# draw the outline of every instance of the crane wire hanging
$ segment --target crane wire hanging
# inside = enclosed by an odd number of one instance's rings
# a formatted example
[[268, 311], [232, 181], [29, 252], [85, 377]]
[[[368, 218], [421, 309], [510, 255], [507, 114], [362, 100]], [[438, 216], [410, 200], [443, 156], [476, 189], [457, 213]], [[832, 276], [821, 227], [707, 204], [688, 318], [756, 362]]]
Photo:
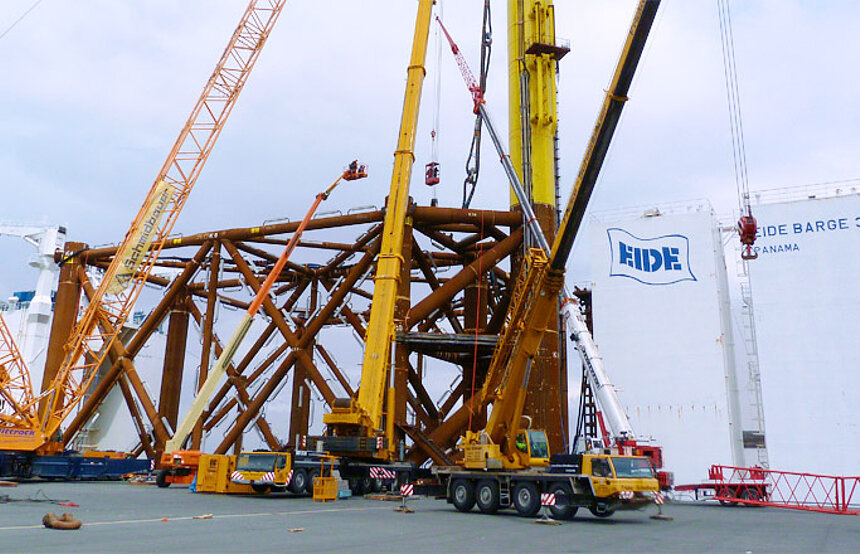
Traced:
[[735, 178], [738, 195], [739, 208], [743, 213], [746, 207], [745, 203], [749, 200], [748, 189], [748, 178], [743, 130], [742, 115], [740, 111], [740, 105], [730, 7], [728, 0], [717, 0], [719, 15], [726, 95], [729, 111]]
[[757, 255], [751, 250], [756, 238], [757, 225], [752, 213], [750, 202], [748, 170], [745, 146], [743, 124], [740, 102], [733, 32], [729, 0], [717, 0], [726, 94], [729, 111], [733, 161], [740, 217], [738, 224], [738, 230], [743, 248], [742, 259], [756, 259]]
[[4, 37], [19, 23], [37, 7], [43, 0], [36, 0], [34, 4], [33, 4], [7, 28], [0, 34], [0, 40]]
[[[430, 161], [425, 168], [425, 184], [430, 187], [435, 187], [440, 182], [439, 173], [438, 142], [440, 123], [441, 89], [441, 74], [442, 40], [438, 26], [435, 33], [436, 49], [437, 51], [436, 68], [434, 83], [433, 122], [430, 135], [431, 141], [431, 148]], [[437, 194], [435, 188], [433, 188], [433, 195], [431, 201], [431, 206], [438, 206], [438, 201]], [[441, 19], [443, 16], [443, 5], [441, 0], [438, 0], [438, 13], [437, 17]]]
[[[483, 121], [481, 115], [477, 113], [475, 121], [472, 141], [465, 165], [466, 175], [463, 185], [463, 195], [462, 208], [468, 208], [475, 193], [480, 169], [480, 157], [482, 126]], [[486, 91], [486, 83], [489, 70], [492, 45], [492, 28], [490, 0], [485, 0], [484, 4], [481, 43], [481, 55], [479, 81], [479, 85], [482, 93]]]

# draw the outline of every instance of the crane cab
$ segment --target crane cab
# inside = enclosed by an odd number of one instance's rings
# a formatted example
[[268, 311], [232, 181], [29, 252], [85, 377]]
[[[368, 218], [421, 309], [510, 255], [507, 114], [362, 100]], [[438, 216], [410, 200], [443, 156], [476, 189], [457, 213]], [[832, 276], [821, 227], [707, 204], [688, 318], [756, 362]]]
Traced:
[[541, 429], [530, 429], [520, 431], [515, 438], [514, 443], [514, 447], [516, 454], [520, 459], [520, 463], [525, 467], [546, 467], [549, 463], [549, 450], [548, 443], [545, 431]]
[[518, 432], [513, 440], [507, 439], [508, 445], [493, 444], [485, 432], [476, 433], [468, 432], [463, 445], [464, 457], [464, 466], [468, 469], [499, 470], [515, 470], [531, 468], [544, 467], [549, 464], [549, 449], [545, 431], [538, 429], [525, 429]]
[[290, 485], [293, 475], [291, 454], [286, 452], [254, 451], [256, 452], [241, 452], [236, 463], [236, 469], [231, 475], [231, 481], [236, 484], [249, 484], [255, 492], [266, 492], [270, 490], [283, 491]]

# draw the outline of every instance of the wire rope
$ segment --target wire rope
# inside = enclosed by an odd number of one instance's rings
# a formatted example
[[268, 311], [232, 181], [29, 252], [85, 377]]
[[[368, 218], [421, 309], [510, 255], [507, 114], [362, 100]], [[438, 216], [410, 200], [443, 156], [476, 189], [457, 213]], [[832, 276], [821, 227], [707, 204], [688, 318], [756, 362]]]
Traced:
[[[472, 141], [467, 159], [465, 164], [466, 176], [463, 183], [463, 192], [462, 207], [468, 209], [476, 190], [480, 168], [480, 155], [483, 121], [481, 115], [477, 114], [475, 120]], [[489, 71], [492, 47], [492, 28], [490, 0], [485, 0], [484, 4], [481, 40], [481, 58], [479, 80], [479, 85], [482, 93], [486, 91], [487, 76]]]
[[732, 22], [729, 0], [717, 0], [726, 93], [729, 112], [735, 180], [738, 196], [739, 210], [742, 215], [750, 212], [748, 170], [746, 156], [743, 126], [739, 92]]
[[9, 32], [38, 6], [43, 0], [37, 0], [29, 8], [4, 31], [0, 35], [0, 39], [6, 36]]

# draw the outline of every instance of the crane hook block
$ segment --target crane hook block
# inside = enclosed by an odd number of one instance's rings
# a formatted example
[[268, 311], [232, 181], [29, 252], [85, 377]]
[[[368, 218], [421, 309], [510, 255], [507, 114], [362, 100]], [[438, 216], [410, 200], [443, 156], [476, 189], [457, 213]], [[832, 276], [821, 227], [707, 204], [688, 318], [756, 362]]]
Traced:
[[428, 186], [434, 186], [440, 183], [439, 175], [439, 162], [431, 162], [426, 164], [425, 171], [425, 184]]
[[758, 255], [752, 248], [756, 239], [757, 227], [757, 223], [754, 217], [750, 214], [741, 216], [738, 222], [738, 230], [740, 237], [741, 244], [743, 244], [742, 259], [747, 260], [757, 259]]

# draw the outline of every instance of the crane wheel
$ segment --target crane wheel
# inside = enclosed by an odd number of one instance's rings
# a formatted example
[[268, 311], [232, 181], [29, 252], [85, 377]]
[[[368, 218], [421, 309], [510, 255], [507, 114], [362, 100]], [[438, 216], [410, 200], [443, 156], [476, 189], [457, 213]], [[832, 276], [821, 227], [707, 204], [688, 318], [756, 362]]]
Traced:
[[156, 476], [156, 485], [160, 488], [165, 488], [169, 487], [171, 483], [167, 479], [168, 475], [170, 474], [170, 470], [166, 469], [161, 469]]
[[500, 494], [499, 485], [496, 480], [486, 479], [478, 482], [475, 492], [476, 498], [476, 502], [480, 511], [486, 514], [493, 514], [497, 512], [500, 507]]
[[320, 472], [319, 469], [310, 469], [307, 474], [307, 481], [305, 487], [305, 492], [311, 495], [313, 494], [314, 480], [315, 478], [320, 476]]
[[578, 511], [578, 507], [572, 505], [572, 493], [570, 487], [567, 483], [555, 483], [549, 486], [548, 492], [555, 495], [555, 505], [549, 507], [550, 513], [553, 519], [560, 520], [569, 520], [573, 518]]
[[256, 483], [251, 485], [252, 489], [255, 493], [261, 494], [265, 494], [269, 492], [270, 486], [266, 484], [256, 484]]
[[540, 494], [537, 487], [534, 482], [528, 481], [517, 483], [514, 488], [514, 493], [513, 500], [514, 506], [519, 515], [525, 517], [533, 517], [540, 509], [541, 505], [540, 498]]
[[465, 512], [469, 512], [475, 504], [475, 493], [474, 486], [470, 481], [463, 479], [459, 479], [454, 481], [451, 487], [451, 496], [452, 502], [458, 511]]
[[287, 489], [294, 494], [303, 494], [307, 486], [308, 477], [306, 471], [303, 469], [296, 469], [294, 472]]
[[592, 514], [596, 517], [601, 518], [607, 518], [611, 517], [615, 513], [615, 509], [610, 507], [607, 503], [598, 501], [593, 504], [589, 509]]

